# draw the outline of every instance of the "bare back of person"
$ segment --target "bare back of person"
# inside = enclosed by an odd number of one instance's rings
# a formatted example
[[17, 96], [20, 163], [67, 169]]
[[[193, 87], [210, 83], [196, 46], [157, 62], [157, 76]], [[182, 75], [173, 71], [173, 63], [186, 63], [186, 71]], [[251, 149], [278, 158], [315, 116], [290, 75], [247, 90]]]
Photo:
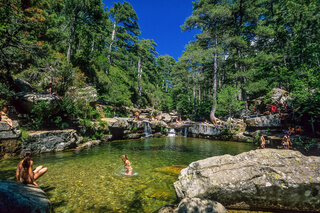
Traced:
[[32, 184], [36, 186], [38, 186], [38, 184], [36, 182], [37, 179], [47, 172], [47, 168], [42, 167], [44, 166], [39, 166], [34, 170], [32, 172], [33, 161], [31, 160], [28, 168], [23, 167], [23, 164], [24, 160], [22, 160], [18, 163], [17, 167], [16, 176], [16, 181], [25, 184]]

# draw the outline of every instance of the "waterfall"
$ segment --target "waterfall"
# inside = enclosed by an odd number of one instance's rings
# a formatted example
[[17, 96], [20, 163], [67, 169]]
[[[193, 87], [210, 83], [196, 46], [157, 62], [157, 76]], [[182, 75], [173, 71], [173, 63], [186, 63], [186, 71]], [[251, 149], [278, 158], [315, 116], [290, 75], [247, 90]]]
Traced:
[[166, 136], [171, 137], [175, 137], [176, 136], [176, 132], [174, 128], [169, 128], [168, 133], [168, 135]]
[[188, 128], [184, 128], [184, 137], [187, 137], [188, 135]]
[[143, 133], [145, 137], [151, 137], [152, 135], [152, 130], [149, 123], [144, 123], [144, 132]]

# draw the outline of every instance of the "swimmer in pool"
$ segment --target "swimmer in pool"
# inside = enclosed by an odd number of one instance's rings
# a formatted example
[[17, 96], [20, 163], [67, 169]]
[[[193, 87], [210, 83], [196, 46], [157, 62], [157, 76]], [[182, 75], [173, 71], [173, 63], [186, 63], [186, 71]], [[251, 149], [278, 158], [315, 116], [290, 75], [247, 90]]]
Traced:
[[125, 175], [131, 176], [133, 174], [133, 170], [131, 166], [130, 161], [129, 161], [127, 156], [126, 155], [122, 155], [121, 158], [125, 165], [124, 167], [126, 170]]

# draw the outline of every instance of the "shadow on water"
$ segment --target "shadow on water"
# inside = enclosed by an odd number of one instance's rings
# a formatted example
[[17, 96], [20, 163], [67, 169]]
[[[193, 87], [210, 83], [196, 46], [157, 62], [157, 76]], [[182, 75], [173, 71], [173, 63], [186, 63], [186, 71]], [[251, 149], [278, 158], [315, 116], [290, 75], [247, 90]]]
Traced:
[[14, 169], [10, 169], [8, 170], [4, 170], [0, 171], [0, 180], [9, 180], [13, 181], [15, 180], [16, 170]]
[[143, 205], [141, 201], [142, 199], [143, 201], [143, 195], [142, 197], [143, 191], [141, 190], [137, 191], [136, 191], [134, 195], [135, 199], [133, 200], [129, 203], [128, 202], [128, 206], [130, 210], [130, 212], [144, 212], [143, 209]]

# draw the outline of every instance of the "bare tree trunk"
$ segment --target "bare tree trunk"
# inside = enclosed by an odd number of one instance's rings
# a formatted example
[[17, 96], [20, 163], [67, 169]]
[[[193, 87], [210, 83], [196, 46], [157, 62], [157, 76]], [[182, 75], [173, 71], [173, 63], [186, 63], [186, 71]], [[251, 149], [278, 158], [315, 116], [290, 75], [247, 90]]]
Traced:
[[142, 86], [141, 84], [142, 70], [141, 57], [139, 57], [138, 64], [138, 95], [141, 96], [142, 94]]
[[193, 85], [193, 110], [195, 114], [196, 102], [196, 95], [195, 80], [195, 76], [193, 75], [195, 75], [193, 71], [192, 75]]
[[215, 29], [215, 45], [214, 62], [214, 68], [213, 85], [213, 104], [210, 115], [210, 119], [213, 124], [216, 120], [215, 114], [216, 110], [217, 100], [217, 93], [216, 95], [217, 89], [217, 71], [218, 73], [217, 59], [218, 55], [217, 54], [217, 34]]
[[72, 47], [73, 39], [74, 34], [76, 30], [76, 25], [78, 12], [76, 11], [74, 15], [72, 26], [71, 31], [69, 38], [69, 44], [67, 52], [67, 59], [70, 60]]
[[[108, 61], [109, 66], [111, 63], [111, 55], [112, 49], [114, 42], [116, 34], [116, 29], [117, 23], [115, 20], [112, 33], [111, 41], [109, 47], [109, 52], [107, 57]], [[109, 68], [107, 68], [106, 73], [107, 75], [109, 71]]]

